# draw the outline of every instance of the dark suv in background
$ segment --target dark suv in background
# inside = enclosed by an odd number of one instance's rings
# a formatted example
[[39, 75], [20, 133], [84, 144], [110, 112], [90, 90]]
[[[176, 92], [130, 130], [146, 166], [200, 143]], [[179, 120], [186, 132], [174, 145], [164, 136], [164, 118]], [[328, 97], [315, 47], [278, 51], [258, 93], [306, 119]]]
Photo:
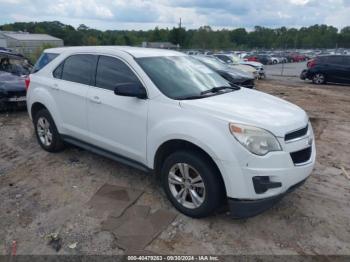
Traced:
[[308, 69], [303, 70], [300, 77], [302, 80], [309, 79], [315, 84], [323, 84], [327, 82], [340, 83], [346, 83], [350, 84], [350, 55], [328, 55], [326, 56], [319, 56], [314, 59], [310, 60], [307, 64]]

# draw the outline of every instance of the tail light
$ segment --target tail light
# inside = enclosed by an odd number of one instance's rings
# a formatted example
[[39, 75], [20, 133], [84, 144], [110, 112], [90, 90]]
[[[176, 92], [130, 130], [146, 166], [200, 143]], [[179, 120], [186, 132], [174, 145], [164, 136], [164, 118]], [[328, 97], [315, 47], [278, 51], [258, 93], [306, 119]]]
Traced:
[[25, 79], [26, 92], [27, 91], [28, 91], [30, 84], [30, 76], [28, 75]]
[[313, 59], [311, 60], [307, 63], [307, 67], [309, 68], [313, 68], [316, 64], [316, 61], [317, 60]]

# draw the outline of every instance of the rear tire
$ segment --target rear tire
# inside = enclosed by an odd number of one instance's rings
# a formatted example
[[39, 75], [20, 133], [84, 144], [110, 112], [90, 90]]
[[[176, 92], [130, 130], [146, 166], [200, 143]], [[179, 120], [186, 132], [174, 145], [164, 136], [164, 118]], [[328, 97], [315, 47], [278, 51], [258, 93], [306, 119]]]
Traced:
[[209, 216], [214, 212], [222, 205], [225, 195], [225, 189], [219, 173], [206, 157], [199, 153], [194, 151], [190, 152], [186, 151], [178, 151], [167, 157], [162, 167], [161, 172], [162, 184], [167, 196], [176, 209], [188, 216], [198, 218]]
[[317, 85], [325, 84], [326, 82], [326, 78], [324, 74], [320, 73], [315, 73], [317, 74], [314, 74], [312, 78], [312, 82]]
[[38, 111], [33, 118], [34, 127], [36, 136], [39, 144], [43, 149], [49, 152], [57, 152], [61, 151], [64, 147], [64, 143], [61, 138], [57, 130], [56, 126], [52, 117], [47, 109], [43, 109]]

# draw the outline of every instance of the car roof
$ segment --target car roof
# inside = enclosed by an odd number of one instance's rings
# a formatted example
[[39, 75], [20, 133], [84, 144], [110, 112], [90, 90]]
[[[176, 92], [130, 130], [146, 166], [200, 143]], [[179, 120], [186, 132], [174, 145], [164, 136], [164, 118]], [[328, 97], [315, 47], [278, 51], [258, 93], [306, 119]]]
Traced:
[[48, 53], [55, 53], [59, 54], [67, 52], [71, 53], [78, 52], [90, 52], [94, 53], [103, 52], [110, 52], [121, 51], [127, 53], [136, 58], [147, 57], [171, 56], [186, 56], [186, 54], [179, 52], [171, 50], [164, 49], [146, 48], [139, 47], [121, 46], [78, 46], [74, 47], [69, 47], [53, 48], [47, 49], [43, 52]]

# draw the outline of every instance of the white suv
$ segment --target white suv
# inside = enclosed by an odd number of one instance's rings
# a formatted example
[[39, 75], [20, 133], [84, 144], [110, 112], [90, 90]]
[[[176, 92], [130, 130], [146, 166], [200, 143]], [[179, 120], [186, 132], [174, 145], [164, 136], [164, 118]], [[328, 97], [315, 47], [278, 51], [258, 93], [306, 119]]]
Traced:
[[127, 47], [99, 47], [75, 47], [48, 49], [42, 55], [26, 83], [28, 112], [33, 121], [38, 141], [43, 149], [52, 152], [60, 151], [66, 143], [73, 144], [140, 169], [159, 175], [168, 198], [177, 209], [188, 216], [201, 217], [209, 215], [227, 202], [233, 217], [246, 217], [255, 215], [266, 209], [305, 180], [312, 171], [315, 160], [315, 146], [312, 129], [306, 113], [295, 105], [264, 93], [235, 86], [201, 63], [185, 54], [174, 51]]

